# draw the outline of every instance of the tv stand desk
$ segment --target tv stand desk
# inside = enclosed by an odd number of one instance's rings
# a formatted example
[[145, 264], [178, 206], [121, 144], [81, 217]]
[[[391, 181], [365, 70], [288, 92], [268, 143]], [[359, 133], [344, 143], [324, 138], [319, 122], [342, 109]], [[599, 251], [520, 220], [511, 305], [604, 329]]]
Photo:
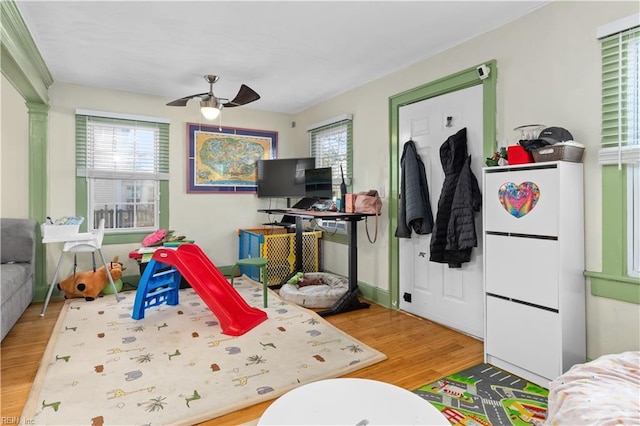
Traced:
[[348, 264], [348, 279], [349, 287], [346, 293], [328, 310], [317, 312], [320, 316], [326, 316], [370, 307], [370, 304], [358, 301], [357, 289], [358, 289], [357, 266], [357, 222], [362, 220], [368, 216], [373, 216], [372, 214], [306, 210], [289, 208], [290, 209], [262, 209], [257, 211], [272, 214], [284, 214], [296, 217], [295, 237], [296, 249], [296, 272], [302, 271], [303, 241], [303, 219], [319, 219], [344, 221], [348, 222], [347, 230], [348, 238], [348, 249], [349, 253]]

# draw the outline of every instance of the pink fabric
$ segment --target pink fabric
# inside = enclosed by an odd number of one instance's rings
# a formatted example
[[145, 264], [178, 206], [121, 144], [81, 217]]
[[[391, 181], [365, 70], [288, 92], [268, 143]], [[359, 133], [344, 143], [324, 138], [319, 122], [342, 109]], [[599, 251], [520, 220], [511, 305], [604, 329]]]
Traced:
[[144, 238], [142, 242], [143, 246], [148, 247], [152, 246], [157, 245], [162, 241], [167, 234], [167, 230], [165, 229], [161, 229], [150, 234]]
[[550, 383], [549, 388], [548, 414], [546, 425], [640, 425], [640, 351], [606, 355], [588, 363], [576, 365], [555, 380]]

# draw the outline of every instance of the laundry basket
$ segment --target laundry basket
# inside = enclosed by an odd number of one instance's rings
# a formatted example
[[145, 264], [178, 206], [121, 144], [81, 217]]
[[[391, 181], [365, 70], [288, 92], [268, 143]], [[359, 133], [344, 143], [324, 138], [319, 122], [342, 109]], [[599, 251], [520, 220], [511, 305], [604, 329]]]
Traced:
[[544, 146], [533, 150], [532, 154], [535, 162], [561, 161], [576, 162], [581, 162], [585, 147], [581, 144], [575, 143], [556, 143], [558, 144]]

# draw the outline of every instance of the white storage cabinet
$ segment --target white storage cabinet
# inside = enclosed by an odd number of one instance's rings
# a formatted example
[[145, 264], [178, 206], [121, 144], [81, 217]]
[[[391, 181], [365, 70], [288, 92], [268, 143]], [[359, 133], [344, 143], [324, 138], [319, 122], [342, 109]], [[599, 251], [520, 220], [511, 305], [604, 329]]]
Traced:
[[584, 246], [583, 168], [581, 163], [558, 161], [483, 169], [484, 278], [485, 300], [485, 361], [544, 387], [575, 364], [585, 362], [586, 356]]

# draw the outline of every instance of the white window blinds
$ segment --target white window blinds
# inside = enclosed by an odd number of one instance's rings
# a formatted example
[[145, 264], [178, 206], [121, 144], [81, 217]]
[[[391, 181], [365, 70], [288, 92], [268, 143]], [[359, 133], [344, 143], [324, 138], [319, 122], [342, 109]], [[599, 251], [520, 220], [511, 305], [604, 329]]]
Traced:
[[599, 153], [599, 164], [620, 164], [640, 162], [640, 145], [639, 141], [640, 127], [640, 60], [640, 27], [636, 27], [624, 30], [608, 36], [601, 39], [602, 47], [602, 147]]
[[344, 115], [309, 127], [310, 143], [311, 156], [316, 158], [316, 167], [332, 167], [332, 180], [339, 196], [339, 186], [341, 182], [341, 167], [345, 177], [345, 181], [350, 182], [352, 175], [352, 117], [349, 113]]
[[77, 175], [95, 178], [120, 179], [141, 179], [168, 180], [169, 176], [168, 154], [169, 124], [162, 123], [90, 116], [77, 115], [76, 126], [76, 134], [78, 139], [86, 139], [76, 144], [76, 155]]

